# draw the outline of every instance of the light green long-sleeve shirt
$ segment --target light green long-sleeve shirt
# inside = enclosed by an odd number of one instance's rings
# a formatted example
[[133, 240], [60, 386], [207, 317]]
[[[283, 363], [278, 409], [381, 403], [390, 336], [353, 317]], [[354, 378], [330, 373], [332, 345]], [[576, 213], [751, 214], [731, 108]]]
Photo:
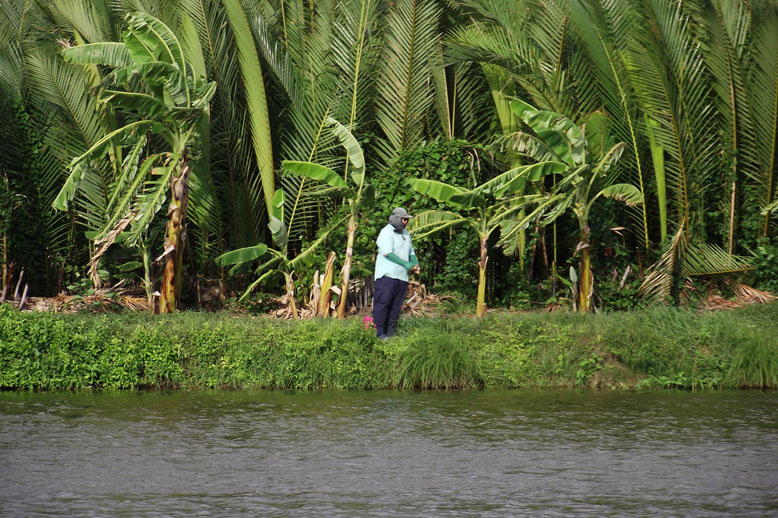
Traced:
[[376, 241], [378, 247], [378, 251], [374, 276], [375, 281], [385, 276], [405, 281], [409, 281], [408, 270], [402, 266], [397, 264], [386, 258], [389, 253], [393, 253], [401, 259], [407, 261], [411, 262], [411, 255], [415, 255], [412, 245], [410, 235], [407, 230], [403, 230], [402, 233], [395, 232], [394, 228], [391, 224], [387, 224], [381, 231]]

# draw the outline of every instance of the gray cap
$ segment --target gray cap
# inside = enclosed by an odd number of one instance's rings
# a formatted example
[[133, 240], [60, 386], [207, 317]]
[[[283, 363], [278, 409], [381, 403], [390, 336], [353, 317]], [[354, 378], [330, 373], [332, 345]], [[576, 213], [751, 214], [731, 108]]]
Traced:
[[396, 207], [392, 212], [390, 216], [390, 220], [392, 216], [394, 216], [401, 219], [402, 218], [412, 218], [413, 216], [407, 212], [404, 208], [400, 207]]
[[393, 226], [396, 232], [402, 232], [406, 226], [406, 222], [402, 221], [403, 219], [412, 217], [405, 209], [401, 207], [396, 207], [392, 212], [388, 220], [389, 224]]

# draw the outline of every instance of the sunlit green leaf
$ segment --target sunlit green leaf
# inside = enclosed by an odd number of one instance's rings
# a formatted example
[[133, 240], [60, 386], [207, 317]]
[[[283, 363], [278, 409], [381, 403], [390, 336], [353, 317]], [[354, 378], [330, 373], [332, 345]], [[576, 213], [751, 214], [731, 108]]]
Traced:
[[618, 184], [614, 184], [602, 190], [600, 194], [607, 198], [611, 198], [623, 202], [630, 207], [640, 205], [643, 201], [642, 196], [639, 189], [633, 185], [629, 184], [622, 183]]
[[311, 162], [306, 162], [285, 160], [281, 163], [283, 168], [291, 172], [317, 180], [322, 181], [333, 187], [348, 187], [343, 178], [330, 168]]
[[237, 249], [221, 255], [216, 258], [216, 263], [221, 266], [241, 264], [253, 261], [267, 253], [268, 247], [264, 244], [261, 243], [253, 246]]

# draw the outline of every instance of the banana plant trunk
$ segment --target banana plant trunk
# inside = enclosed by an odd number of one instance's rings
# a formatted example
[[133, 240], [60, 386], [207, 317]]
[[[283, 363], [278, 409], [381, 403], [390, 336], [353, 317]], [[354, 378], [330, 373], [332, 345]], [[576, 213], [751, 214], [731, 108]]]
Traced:
[[165, 242], [165, 263], [160, 294], [159, 314], [173, 313], [176, 309], [177, 301], [180, 296], [182, 277], [181, 273], [186, 229], [186, 212], [188, 203], [189, 187], [189, 180], [191, 169], [187, 151], [182, 154], [179, 174], [172, 177], [170, 181], [171, 195], [171, 201], [168, 211], [168, 219]]
[[486, 312], [485, 296], [486, 290], [486, 269], [488, 260], [487, 251], [487, 237], [480, 237], [480, 247], [479, 274], [479, 278], [476, 314], [479, 318], [485, 316]]
[[291, 310], [292, 316], [294, 320], [298, 320], [299, 318], [298, 312], [296, 307], [294, 283], [293, 278], [291, 273], [284, 272], [285, 278], [286, 290], [289, 306]]
[[592, 284], [591, 261], [589, 248], [589, 236], [590, 230], [588, 226], [583, 226], [581, 233], [581, 258], [579, 262], [579, 268], [580, 272], [579, 281], [579, 312], [589, 312], [590, 308], [591, 293], [593, 284]]
[[352, 214], [349, 219], [348, 228], [346, 253], [342, 273], [342, 281], [340, 299], [337, 310], [337, 317], [341, 319], [345, 318], [346, 314], [349, 283], [353, 252], [353, 245], [357, 226], [356, 216]]
[[331, 292], [332, 293], [331, 289], [334, 273], [334, 263], [336, 255], [334, 251], [330, 253], [325, 265], [325, 271], [320, 289], [321, 289], [317, 311], [317, 316], [326, 317], [330, 315]]
[[151, 252], [147, 243], [146, 243], [145, 236], [141, 243], [143, 263], [144, 267], [144, 286], [147, 298], [148, 307], [151, 314], [154, 314], [154, 308], [153, 285], [151, 278], [151, 271], [152, 261]]

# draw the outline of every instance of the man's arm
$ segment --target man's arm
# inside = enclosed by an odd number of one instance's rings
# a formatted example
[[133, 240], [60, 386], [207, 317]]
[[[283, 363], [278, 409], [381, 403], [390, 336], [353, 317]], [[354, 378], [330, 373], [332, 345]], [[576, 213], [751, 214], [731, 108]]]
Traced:
[[[402, 259], [392, 252], [385, 255], [387, 259], [394, 263], [404, 267], [406, 269], [411, 269], [414, 265], [410, 262]], [[411, 256], [412, 259], [416, 256]]]

